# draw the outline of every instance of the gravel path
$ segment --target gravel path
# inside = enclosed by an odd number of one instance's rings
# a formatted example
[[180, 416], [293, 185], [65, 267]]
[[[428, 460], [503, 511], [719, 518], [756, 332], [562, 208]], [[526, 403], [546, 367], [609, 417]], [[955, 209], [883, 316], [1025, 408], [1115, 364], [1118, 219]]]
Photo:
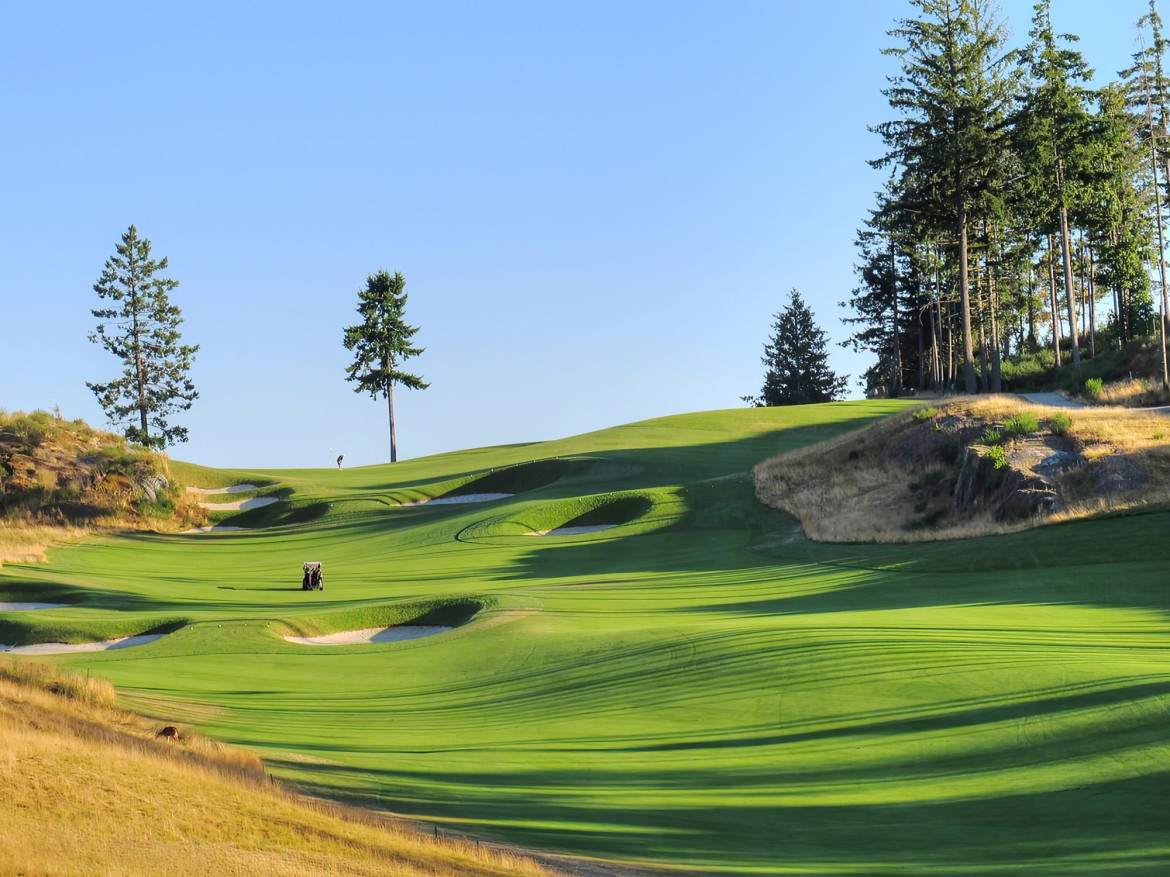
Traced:
[[1019, 394], [1020, 398], [1035, 404], [1043, 405], [1051, 407], [1070, 408], [1082, 408], [1086, 407], [1084, 403], [1074, 400], [1069, 399], [1056, 392], [1041, 392], [1037, 393], [1031, 393]]

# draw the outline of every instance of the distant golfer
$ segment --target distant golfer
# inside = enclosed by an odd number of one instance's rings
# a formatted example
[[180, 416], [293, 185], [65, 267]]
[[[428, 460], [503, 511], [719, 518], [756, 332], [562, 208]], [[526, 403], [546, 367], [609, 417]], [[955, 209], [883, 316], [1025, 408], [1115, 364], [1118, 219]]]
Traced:
[[344, 454], [338, 456], [336, 461], [338, 470], [342, 470], [343, 466]]

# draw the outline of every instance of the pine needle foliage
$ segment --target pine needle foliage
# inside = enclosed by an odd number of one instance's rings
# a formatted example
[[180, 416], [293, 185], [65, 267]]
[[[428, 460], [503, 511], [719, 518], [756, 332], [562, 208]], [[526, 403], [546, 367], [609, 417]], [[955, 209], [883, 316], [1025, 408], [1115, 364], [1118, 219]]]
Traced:
[[363, 322], [345, 329], [344, 346], [355, 354], [354, 362], [346, 368], [346, 379], [356, 382], [355, 393], [368, 392], [375, 400], [380, 393], [387, 400], [391, 441], [391, 462], [397, 462], [396, 434], [393, 401], [393, 386], [398, 383], [410, 389], [425, 389], [430, 385], [419, 376], [405, 371], [400, 367], [403, 362], [424, 352], [425, 348], [412, 346], [411, 340], [420, 328], [405, 323], [406, 296], [404, 275], [396, 272], [392, 277], [385, 269], [367, 277], [366, 288], [359, 291], [357, 311]]
[[140, 238], [134, 225], [129, 226], [93, 287], [100, 298], [109, 301], [112, 306], [91, 310], [100, 323], [88, 337], [121, 360], [124, 369], [120, 377], [104, 383], [87, 383], [113, 425], [123, 427], [125, 436], [136, 444], [157, 449], [188, 440], [188, 429], [169, 423], [171, 415], [190, 408], [198, 394], [188, 375], [198, 345], [181, 345], [178, 326], [183, 322], [180, 310], [167, 296], [180, 282], [156, 275], [168, 267], [168, 259], [153, 260], [150, 239]]
[[797, 290], [792, 289], [788, 307], [774, 315], [773, 332], [762, 359], [767, 369], [759, 397], [742, 397], [750, 404], [761, 407], [836, 401], [843, 392], [848, 378], [838, 376], [828, 367], [827, 334], [814, 323], [812, 313]]

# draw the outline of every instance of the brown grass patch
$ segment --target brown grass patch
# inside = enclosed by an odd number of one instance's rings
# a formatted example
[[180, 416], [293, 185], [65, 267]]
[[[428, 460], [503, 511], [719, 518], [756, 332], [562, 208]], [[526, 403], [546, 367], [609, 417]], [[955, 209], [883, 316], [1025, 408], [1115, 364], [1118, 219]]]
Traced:
[[363, 875], [504, 877], [511, 875], [538, 877], [552, 873], [524, 856], [466, 840], [435, 839], [391, 817], [306, 798], [271, 782], [257, 757], [185, 731], [180, 743], [154, 739], [159, 725], [111, 706], [112, 688], [100, 679], [69, 677], [45, 666], [0, 659], [0, 780], [5, 790], [5, 806], [0, 809], [0, 873], [49, 875], [116, 874], [132, 877], [163, 874]]
[[1159, 380], [1144, 378], [1136, 378], [1103, 385], [1102, 395], [1096, 403], [1105, 405], [1125, 407], [1152, 407], [1170, 404], [1170, 393], [1163, 388]]

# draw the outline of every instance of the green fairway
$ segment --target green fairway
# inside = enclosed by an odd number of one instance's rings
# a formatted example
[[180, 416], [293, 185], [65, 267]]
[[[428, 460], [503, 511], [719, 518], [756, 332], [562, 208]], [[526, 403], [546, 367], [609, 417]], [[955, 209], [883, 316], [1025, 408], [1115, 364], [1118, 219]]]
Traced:
[[[244, 532], [97, 539], [52, 552], [49, 563], [0, 570], [0, 599], [57, 599], [70, 607], [0, 615], [0, 643], [175, 631], [141, 648], [42, 659], [108, 676], [128, 705], [258, 750], [275, 774], [319, 793], [414, 815], [481, 836], [604, 858], [688, 867], [703, 874], [1163, 874], [1170, 871], [1170, 513], [1118, 517], [986, 539], [919, 545], [822, 545], [805, 541], [793, 519], [757, 504], [747, 472], [766, 457], [860, 427], [907, 406], [894, 400], [716, 412], [659, 419], [553, 442], [476, 450], [358, 470], [232, 472], [175, 466], [194, 485], [254, 484], [283, 502], [221, 517]], [[313, 646], [286, 643], [282, 633], [322, 633], [412, 620], [460, 625], [450, 632], [397, 644]], [[301, 592], [301, 562], [323, 562], [325, 590]], [[508, 492], [508, 498], [465, 504], [418, 504], [419, 499]], [[527, 534], [562, 526], [612, 527], [568, 536]]]

